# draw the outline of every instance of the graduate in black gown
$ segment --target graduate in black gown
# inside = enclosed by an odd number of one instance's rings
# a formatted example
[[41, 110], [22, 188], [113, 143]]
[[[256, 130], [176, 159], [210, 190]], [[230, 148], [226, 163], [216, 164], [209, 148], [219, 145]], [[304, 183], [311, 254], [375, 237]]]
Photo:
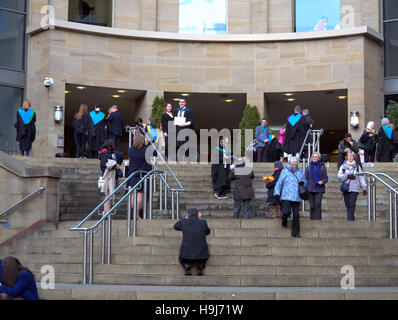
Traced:
[[266, 162], [271, 162], [273, 163], [280, 160], [280, 150], [278, 140], [279, 139], [272, 134], [271, 132], [269, 135], [268, 143], [268, 147], [266, 153]]
[[106, 115], [101, 110], [101, 105], [97, 103], [94, 108], [90, 113], [89, 138], [90, 154], [90, 158], [99, 158], [99, 153], [103, 144], [106, 139], [107, 135], [105, 127], [105, 119]]
[[220, 136], [218, 146], [213, 150], [212, 159], [212, 164], [211, 169], [213, 189], [215, 192], [215, 197], [218, 199], [227, 199], [226, 194], [230, 191], [231, 187], [231, 181], [229, 178], [230, 172], [231, 154], [231, 150], [227, 147], [223, 137]]
[[[194, 130], [194, 119], [192, 110], [186, 107], [186, 103], [185, 99], [180, 99], [179, 101], [179, 105], [180, 107], [175, 111], [174, 116], [175, 117], [184, 117], [185, 119], [185, 124], [183, 125], [177, 125], [176, 128], [176, 138], [177, 138], [180, 131], [186, 129], [190, 129]], [[178, 149], [183, 145], [189, 140], [187, 136], [184, 141], [179, 141], [177, 140], [176, 144], [177, 150], [176, 150], [178, 153]], [[186, 153], [185, 156], [188, 157], [188, 153]]]
[[377, 141], [377, 147], [376, 160], [379, 162], [392, 162], [396, 154], [395, 143], [396, 145], [396, 135], [394, 131], [390, 126], [388, 118], [382, 118], [382, 127], [379, 129]]
[[36, 116], [35, 111], [31, 108], [31, 104], [29, 100], [24, 100], [22, 108], [18, 109], [17, 114], [17, 119], [14, 125], [17, 131], [17, 135], [16, 139], [19, 143], [19, 147], [21, 155], [28, 156], [32, 148], [32, 143], [34, 142], [36, 135], [36, 128], [35, 124], [36, 120]]
[[287, 154], [295, 156], [299, 153], [302, 146], [303, 134], [303, 124], [301, 120], [303, 116], [301, 112], [301, 107], [297, 105], [294, 109], [294, 113], [287, 118], [285, 136], [284, 140], [283, 149]]

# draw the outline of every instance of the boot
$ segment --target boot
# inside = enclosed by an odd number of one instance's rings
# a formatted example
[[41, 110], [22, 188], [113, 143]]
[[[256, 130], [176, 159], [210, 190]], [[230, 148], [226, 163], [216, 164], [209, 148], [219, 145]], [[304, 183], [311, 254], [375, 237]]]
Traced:
[[191, 270], [191, 266], [188, 264], [184, 264], [185, 275], [187, 276], [191, 276], [192, 274]]
[[197, 276], [203, 276], [203, 266], [202, 264], [198, 264], [197, 269]]

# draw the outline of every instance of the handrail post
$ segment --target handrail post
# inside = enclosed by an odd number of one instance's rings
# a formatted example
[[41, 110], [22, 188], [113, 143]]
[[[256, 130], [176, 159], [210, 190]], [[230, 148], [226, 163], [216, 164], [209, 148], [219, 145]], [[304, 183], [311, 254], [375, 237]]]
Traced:
[[154, 176], [150, 175], [149, 178], [149, 220], [153, 219], [152, 218], [152, 210], [153, 192], [153, 186], [155, 183], [154, 178], [157, 176]]
[[175, 210], [174, 205], [174, 191], [172, 191], [171, 194], [171, 198], [172, 204], [171, 202], [172, 208], [171, 207], [172, 213], [172, 218], [173, 220], [175, 219], [175, 215], [174, 208]]
[[176, 195], [176, 217], [178, 220], [180, 215], [179, 214], [179, 193], [177, 190]]
[[166, 212], [167, 215], [168, 211], [167, 198], [167, 175], [165, 172], [164, 177], [165, 181], [164, 188], [164, 208]]
[[87, 283], [87, 236], [86, 232], [88, 232], [84, 230], [83, 232], [82, 230], [83, 240], [83, 264], [82, 277], [83, 275], [82, 283], [85, 284]]
[[131, 202], [132, 198], [131, 196], [131, 192], [130, 192], [132, 187], [130, 185], [128, 188], [129, 196], [128, 195], [127, 215], [127, 237], [130, 237], [131, 233]]
[[163, 193], [162, 178], [160, 174], [159, 185], [159, 210], [162, 211], [163, 209]]
[[93, 230], [90, 230], [89, 233], [89, 284], [92, 284], [93, 282], [93, 245], [93, 239], [94, 235]]
[[374, 188], [373, 193], [373, 220], [375, 223], [376, 219], [376, 178], [373, 177], [373, 190]]
[[101, 264], [105, 264], [105, 231], [106, 233], [105, 226], [106, 221], [102, 221], [101, 226]]
[[112, 221], [111, 214], [109, 214], [107, 218], [108, 222], [107, 228], [108, 226], [107, 235], [107, 264], [111, 264], [111, 237], [112, 225]]
[[392, 204], [392, 191], [390, 190], [388, 190], [389, 194], [389, 225], [390, 239], [393, 239], [393, 216], [392, 209], [393, 211]]
[[372, 200], [372, 195], [373, 189], [371, 183], [371, 177], [368, 177], [368, 182], [367, 187], [368, 191], [367, 194], [367, 201], [368, 209], [367, 207], [368, 213], [368, 222], [372, 221], [371, 220], [371, 216]]
[[137, 225], [137, 189], [135, 188], [133, 192], [133, 201], [134, 199], [133, 206], [133, 237], [136, 237]]
[[145, 179], [143, 183], [144, 183], [144, 188], [143, 205], [143, 219], [146, 220], [147, 210], [147, 204], [148, 190], [148, 186], [147, 179]]
[[398, 233], [397, 216], [397, 193], [394, 192], [394, 227], [395, 235], [395, 239], [398, 239]]

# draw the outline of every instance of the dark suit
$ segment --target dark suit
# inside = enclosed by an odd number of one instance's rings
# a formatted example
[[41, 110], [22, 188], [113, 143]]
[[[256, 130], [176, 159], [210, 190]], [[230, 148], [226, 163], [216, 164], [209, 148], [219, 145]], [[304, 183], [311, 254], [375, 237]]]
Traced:
[[119, 149], [120, 143], [120, 138], [122, 137], [124, 124], [122, 115], [117, 111], [115, 111], [110, 114], [106, 119], [108, 137], [109, 139], [113, 139], [115, 141], [116, 149]]
[[174, 225], [174, 229], [183, 232], [183, 237], [182, 242], [180, 248], [179, 258], [181, 264], [188, 263], [197, 263], [204, 264], [210, 256], [206, 239], [206, 236], [210, 234], [210, 230], [207, 224], [206, 220], [199, 219], [198, 217], [193, 216], [188, 219], [183, 218]]

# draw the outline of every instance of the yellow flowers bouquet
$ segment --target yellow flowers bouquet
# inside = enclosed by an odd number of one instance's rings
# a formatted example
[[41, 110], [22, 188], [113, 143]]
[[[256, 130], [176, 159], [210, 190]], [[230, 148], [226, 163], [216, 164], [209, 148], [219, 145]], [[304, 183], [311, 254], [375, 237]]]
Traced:
[[263, 180], [265, 183], [269, 183], [273, 181], [274, 181], [274, 177], [272, 176], [265, 176], [264, 175]]

